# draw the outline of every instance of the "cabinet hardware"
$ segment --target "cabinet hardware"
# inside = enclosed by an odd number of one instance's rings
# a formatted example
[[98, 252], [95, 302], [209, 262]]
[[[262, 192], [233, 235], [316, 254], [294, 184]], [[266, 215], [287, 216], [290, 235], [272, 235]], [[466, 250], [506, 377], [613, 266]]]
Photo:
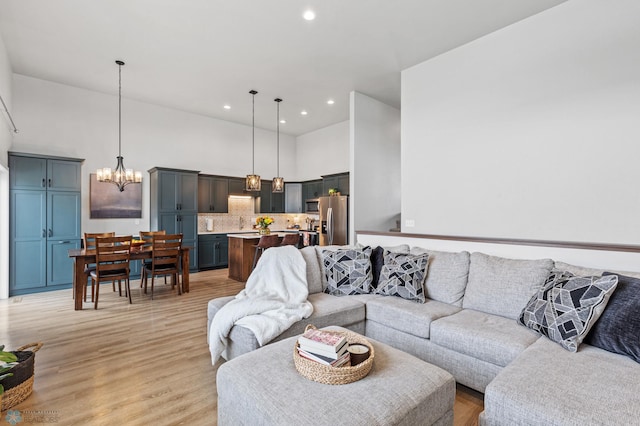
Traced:
[[44, 177], [42, 180], [42, 187], [45, 187], [46, 185], [46, 181], [45, 183], [46, 179]]
[[52, 185], [52, 180], [50, 179], [48, 179], [48, 186], [51, 187]]
[[46, 236], [46, 230], [44, 229], [42, 229], [42, 238], [45, 238]]
[[58, 241], [58, 244], [68, 244], [71, 242], [69, 241]]
[[48, 237], [52, 237], [53, 235], [52, 229], [49, 229], [48, 232]]

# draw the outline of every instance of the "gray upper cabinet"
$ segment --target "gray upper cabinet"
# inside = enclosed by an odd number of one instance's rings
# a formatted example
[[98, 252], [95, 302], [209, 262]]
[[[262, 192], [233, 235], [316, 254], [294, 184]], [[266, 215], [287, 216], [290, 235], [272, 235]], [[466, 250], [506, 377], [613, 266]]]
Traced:
[[158, 170], [157, 179], [158, 187], [160, 190], [157, 195], [158, 197], [158, 207], [159, 211], [178, 211], [197, 212], [198, 208], [198, 194], [197, 189], [198, 185], [198, 181], [197, 173], [185, 172], [170, 170], [151, 169]]
[[285, 183], [285, 213], [300, 213], [303, 211], [302, 206], [302, 183]]
[[26, 155], [10, 155], [10, 179], [12, 189], [40, 190], [47, 189], [62, 191], [81, 191], [81, 163], [75, 160], [51, 159]]
[[198, 178], [198, 212], [203, 213], [228, 213], [228, 208], [229, 184], [229, 179], [225, 177], [219, 177], [200, 175]]
[[68, 249], [80, 248], [81, 234], [81, 159], [64, 159], [16, 153], [9, 153], [10, 175], [10, 294], [14, 295], [70, 287], [73, 280], [73, 261], [68, 255]]
[[323, 176], [323, 194], [321, 194], [325, 196], [329, 195], [329, 189], [336, 189], [343, 195], [349, 195], [349, 174], [347, 171], [346, 173], [342, 173]]

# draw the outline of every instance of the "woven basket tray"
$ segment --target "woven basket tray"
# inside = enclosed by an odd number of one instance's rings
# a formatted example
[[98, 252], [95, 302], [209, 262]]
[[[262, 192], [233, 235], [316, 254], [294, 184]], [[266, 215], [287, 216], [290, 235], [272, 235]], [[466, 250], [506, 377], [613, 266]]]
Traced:
[[4, 411], [22, 402], [32, 393], [34, 380], [34, 374], [35, 354], [43, 345], [43, 343], [32, 343], [20, 347], [14, 352], [19, 360], [19, 364], [13, 367], [9, 372], [15, 374], [3, 380], [3, 385], [5, 389], [4, 393], [0, 395], [0, 410]]
[[[295, 366], [297, 370], [301, 375], [310, 380], [325, 384], [335, 385], [352, 383], [365, 377], [370, 371], [373, 365], [375, 353], [373, 345], [361, 335], [349, 331], [341, 332], [337, 332], [331, 331], [331, 333], [345, 335], [349, 344], [362, 344], [368, 347], [370, 352], [369, 358], [361, 363], [354, 366], [347, 365], [339, 367], [334, 367], [321, 364], [303, 357], [299, 354], [297, 349], [298, 345], [297, 342], [293, 349], [293, 357]], [[304, 331], [317, 328], [312, 325], [307, 325]]]

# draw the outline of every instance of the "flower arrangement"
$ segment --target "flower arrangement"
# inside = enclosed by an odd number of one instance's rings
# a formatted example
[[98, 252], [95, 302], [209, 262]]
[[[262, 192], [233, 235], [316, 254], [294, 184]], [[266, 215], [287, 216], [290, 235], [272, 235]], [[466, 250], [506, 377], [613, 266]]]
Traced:
[[268, 228], [273, 222], [274, 224], [274, 219], [271, 217], [265, 216], [261, 216], [256, 218], [256, 225], [258, 225], [258, 227], [263, 229]]

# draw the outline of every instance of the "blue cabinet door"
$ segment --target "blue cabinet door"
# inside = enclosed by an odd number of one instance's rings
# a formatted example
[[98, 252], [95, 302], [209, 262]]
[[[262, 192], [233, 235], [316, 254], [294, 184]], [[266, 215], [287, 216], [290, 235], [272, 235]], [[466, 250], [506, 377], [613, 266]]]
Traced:
[[212, 204], [212, 211], [218, 213], [228, 213], [229, 180], [227, 178], [212, 178], [212, 192], [211, 196]]
[[69, 192], [47, 191], [47, 238], [56, 240], [77, 239], [81, 239], [81, 196], [79, 192]]
[[226, 236], [222, 236], [216, 244], [215, 249], [215, 266], [220, 267], [226, 267], [228, 264], [228, 240]]
[[42, 287], [46, 285], [47, 244], [46, 233], [46, 191], [28, 191], [16, 190], [11, 192], [10, 237], [10, 291]]
[[214, 237], [209, 235], [205, 235], [198, 238], [198, 267], [201, 269], [205, 268], [209, 268], [215, 266], [214, 251], [214, 247], [216, 243], [214, 238], [211, 237]]
[[185, 212], [198, 212], [198, 178], [197, 174], [191, 173], [181, 173], [179, 176], [180, 187], [179, 198], [179, 210]]
[[55, 160], [51, 159], [47, 161], [47, 187], [49, 190], [64, 191], [81, 191], [81, 163], [61, 160]]
[[178, 210], [178, 200], [179, 180], [177, 172], [163, 171], [158, 171], [158, 211], [174, 211]]
[[164, 230], [168, 234], [173, 234], [180, 233], [178, 219], [178, 214], [175, 212], [171, 212], [169, 213], [163, 213], [159, 214], [158, 223], [158, 229], [154, 229], [155, 231], [160, 230]]
[[52, 286], [56, 285], [69, 284], [73, 282], [73, 260], [68, 255], [69, 249], [79, 249], [81, 246], [79, 238], [74, 240], [56, 239], [49, 239], [47, 243], [47, 286]]
[[14, 156], [9, 156], [10, 175], [11, 189], [20, 189], [43, 190], [46, 188], [47, 170], [47, 160], [42, 158]]

